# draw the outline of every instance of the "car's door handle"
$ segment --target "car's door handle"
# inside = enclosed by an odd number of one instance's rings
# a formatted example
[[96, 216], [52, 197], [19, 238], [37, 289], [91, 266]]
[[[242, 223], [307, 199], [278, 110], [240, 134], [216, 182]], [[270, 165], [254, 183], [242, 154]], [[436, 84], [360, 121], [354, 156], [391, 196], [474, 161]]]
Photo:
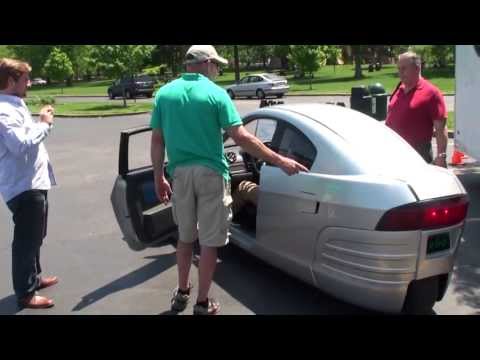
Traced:
[[[319, 210], [320, 203], [319, 201], [315, 201], [315, 204], [311, 204], [315, 206], [313, 206], [309, 209], [302, 209], [301, 211], [302, 213], [311, 214], [318, 214]], [[316, 196], [316, 194], [314, 193], [304, 191], [300, 191], [300, 193], [312, 196]]]

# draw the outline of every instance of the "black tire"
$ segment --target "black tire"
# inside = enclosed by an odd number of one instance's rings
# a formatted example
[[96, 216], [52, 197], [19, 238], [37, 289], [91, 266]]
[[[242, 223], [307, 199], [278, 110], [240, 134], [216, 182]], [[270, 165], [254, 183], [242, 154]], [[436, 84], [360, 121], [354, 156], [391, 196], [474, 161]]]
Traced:
[[114, 98], [115, 100], [115, 97], [112, 91], [108, 91], [108, 95], [109, 99], [113, 100]]
[[258, 99], [263, 99], [265, 98], [265, 94], [263, 90], [259, 89], [256, 91], [256, 95]]
[[152, 98], [153, 94], [154, 93], [147, 93], [146, 96], [148, 98]]
[[438, 298], [439, 292], [439, 280], [438, 276], [436, 276], [412, 281], [409, 286], [403, 308], [403, 312], [407, 314], [431, 314], [434, 305]]
[[228, 89], [227, 92], [230, 97], [232, 100], [235, 99], [235, 95], [233, 91], [230, 89]]

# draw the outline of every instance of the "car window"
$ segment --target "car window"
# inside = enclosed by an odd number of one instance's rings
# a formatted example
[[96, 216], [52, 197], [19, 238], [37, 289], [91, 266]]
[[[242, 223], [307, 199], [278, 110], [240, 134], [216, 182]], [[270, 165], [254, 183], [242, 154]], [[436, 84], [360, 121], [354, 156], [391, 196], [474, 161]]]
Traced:
[[[273, 137], [277, 128], [278, 121], [271, 119], [257, 119], [252, 121], [245, 125], [246, 130], [260, 139], [264, 143], [268, 142], [272, 142]], [[225, 141], [224, 146], [227, 147], [235, 145], [234, 141], [230, 137]]]
[[282, 155], [290, 158], [300, 163], [310, 170], [316, 157], [317, 152], [315, 147], [307, 137], [297, 129], [290, 126], [287, 126], [284, 131], [279, 142], [278, 153]]
[[278, 76], [274, 74], [266, 74], [264, 75], [263, 75], [266, 79], [274, 81], [286, 80], [284, 79], [286, 78]]
[[138, 81], [147, 82], [152, 82], [153, 80], [153, 78], [147, 75], [141, 75], [139, 76], [138, 76], [136, 80]]
[[240, 83], [244, 84], [248, 83], [249, 79], [249, 77], [244, 77], [246, 78], [242, 78], [240, 81]]

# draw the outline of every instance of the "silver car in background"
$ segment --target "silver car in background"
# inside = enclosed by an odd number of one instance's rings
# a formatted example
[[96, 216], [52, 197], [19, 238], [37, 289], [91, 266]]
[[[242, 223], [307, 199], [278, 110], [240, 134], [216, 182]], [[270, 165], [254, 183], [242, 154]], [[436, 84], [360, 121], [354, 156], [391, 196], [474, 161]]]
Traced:
[[[254, 158], [245, 153], [225, 133], [224, 138], [225, 153], [230, 165], [233, 192], [242, 180], [250, 180], [259, 184], [258, 207], [247, 207], [235, 218], [230, 228], [232, 242], [253, 255], [304, 281], [342, 300], [367, 308], [384, 312], [428, 313], [445, 294], [461, 240], [469, 201], [465, 189], [452, 171], [427, 164], [407, 142], [383, 124], [359, 112], [339, 106], [315, 104], [295, 104], [263, 108], [246, 115], [243, 120], [247, 129], [274, 150], [305, 165], [310, 171], [289, 177], [277, 167]], [[145, 127], [122, 132], [120, 151], [120, 167], [111, 198], [118, 223], [130, 248], [139, 250], [176, 237], [177, 230], [172, 218], [171, 206], [160, 204], [154, 192], [152, 167], [128, 169], [128, 145], [130, 136], [151, 130]]]
[[230, 97], [233, 99], [237, 97], [257, 97], [258, 99], [262, 99], [268, 96], [275, 96], [279, 98], [283, 97], [289, 90], [288, 82], [286, 79], [275, 74], [264, 73], [260, 74], [255, 74], [246, 76], [243, 78], [236, 84], [225, 87]]

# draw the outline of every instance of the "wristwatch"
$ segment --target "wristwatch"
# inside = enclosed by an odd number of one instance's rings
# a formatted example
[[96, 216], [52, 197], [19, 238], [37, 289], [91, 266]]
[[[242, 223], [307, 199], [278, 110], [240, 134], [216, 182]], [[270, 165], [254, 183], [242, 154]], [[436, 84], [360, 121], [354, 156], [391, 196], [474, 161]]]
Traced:
[[439, 158], [446, 159], [447, 155], [444, 151], [443, 153], [438, 154], [437, 157]]

